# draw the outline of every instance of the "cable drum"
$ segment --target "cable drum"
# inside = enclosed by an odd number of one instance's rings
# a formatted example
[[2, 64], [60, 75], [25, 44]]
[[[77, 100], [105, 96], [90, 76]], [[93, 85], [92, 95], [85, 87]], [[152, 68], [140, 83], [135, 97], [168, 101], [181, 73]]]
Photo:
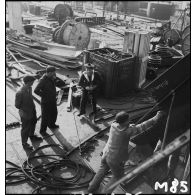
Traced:
[[70, 32], [72, 28], [73, 22], [69, 20], [65, 21], [62, 25], [60, 29], [59, 40], [58, 39], [59, 43], [67, 45], [69, 45], [68, 39], [68, 35]]
[[62, 27], [58, 26], [54, 31], [52, 37], [53, 41], [56, 42], [57, 42], [57, 37], [56, 34], [57, 36], [57, 31]]
[[59, 21], [65, 21], [67, 17], [73, 17], [73, 13], [72, 9], [69, 5], [65, 4], [59, 4], [55, 6], [54, 11], [54, 17]]
[[55, 37], [55, 39], [57, 43], [61, 43], [60, 38], [60, 30], [59, 28], [56, 32]]
[[77, 23], [73, 28], [71, 32], [70, 31], [69, 40], [70, 45], [73, 45], [77, 47], [75, 48], [83, 49], [87, 48], [88, 45], [90, 40], [90, 33], [89, 29], [86, 24], [81, 23]]
[[66, 45], [75, 46], [77, 49], [82, 50], [87, 48], [90, 40], [90, 33], [89, 29], [86, 24], [80, 23], [74, 22], [76, 21], [69, 20], [65, 22], [64, 22], [60, 29], [58, 43], [64, 44]]

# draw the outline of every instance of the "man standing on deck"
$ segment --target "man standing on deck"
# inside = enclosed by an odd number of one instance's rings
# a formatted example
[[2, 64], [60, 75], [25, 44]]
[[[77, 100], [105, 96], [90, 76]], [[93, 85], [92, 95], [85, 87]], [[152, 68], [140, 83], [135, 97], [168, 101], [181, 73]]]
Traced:
[[111, 125], [109, 136], [108, 140], [104, 149], [103, 148], [103, 153], [101, 161], [101, 164], [99, 169], [95, 176], [89, 185], [88, 192], [89, 193], [97, 193], [97, 191], [104, 177], [108, 172], [110, 169], [112, 173], [112, 177], [102, 192], [109, 194], [113, 192], [107, 190], [111, 185], [121, 178], [124, 174], [124, 165], [126, 160], [127, 162], [128, 158], [128, 148], [130, 137], [134, 136], [135, 134], [140, 133], [153, 126], [164, 114], [162, 111], [157, 112], [156, 116], [138, 125], [130, 124], [129, 118], [129, 114], [123, 111], [121, 112], [120, 112], [116, 115], [115, 120]]
[[22, 145], [24, 149], [28, 149], [32, 150], [34, 148], [27, 143], [29, 137], [31, 140], [32, 141], [40, 141], [43, 139], [34, 134], [35, 130], [36, 122], [37, 124], [37, 119], [35, 105], [33, 101], [32, 90], [32, 86], [35, 79], [33, 76], [28, 75], [23, 78], [24, 85], [19, 89], [20, 90], [16, 93], [15, 102], [15, 106], [18, 110], [19, 108], [19, 114], [21, 118], [22, 125], [21, 134]]
[[52, 128], [50, 129], [60, 128], [58, 127], [60, 126], [55, 124], [57, 117], [57, 112], [56, 93], [55, 81], [56, 75], [56, 71], [55, 67], [49, 66], [46, 69], [46, 74], [43, 75], [35, 89], [34, 92], [41, 97], [41, 107], [42, 117], [41, 124], [40, 133], [43, 137], [48, 135], [50, 134], [46, 133], [47, 127]]
[[80, 78], [78, 85], [82, 87], [82, 94], [80, 104], [80, 114], [79, 112], [78, 116], [84, 115], [86, 111], [85, 110], [88, 98], [89, 98], [92, 104], [93, 109], [93, 113], [95, 116], [96, 112], [96, 96], [97, 90], [100, 84], [101, 80], [99, 75], [97, 71], [94, 70], [94, 66], [92, 64], [88, 63], [89, 64], [85, 64], [86, 71], [83, 72]]

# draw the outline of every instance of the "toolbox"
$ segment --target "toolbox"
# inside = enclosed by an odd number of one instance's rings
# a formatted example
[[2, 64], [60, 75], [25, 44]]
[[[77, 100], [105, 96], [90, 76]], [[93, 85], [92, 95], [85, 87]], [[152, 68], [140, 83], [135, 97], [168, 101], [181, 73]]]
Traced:
[[132, 52], [132, 54], [126, 53], [116, 50], [109, 48], [98, 48], [100, 49], [89, 50], [85, 51], [85, 62], [88, 63], [88, 62], [93, 64], [96, 66], [96, 70], [100, 73], [103, 82], [102, 87], [102, 92], [104, 96], [104, 97], [109, 98], [116, 97], [122, 95], [129, 92], [133, 89], [135, 88], [134, 76], [135, 56]]

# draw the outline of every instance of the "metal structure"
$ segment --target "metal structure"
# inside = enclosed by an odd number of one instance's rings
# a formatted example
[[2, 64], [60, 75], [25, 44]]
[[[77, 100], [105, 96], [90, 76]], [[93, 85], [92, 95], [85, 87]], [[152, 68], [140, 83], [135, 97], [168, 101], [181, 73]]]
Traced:
[[[92, 26], [105, 24], [105, 17], [97, 17], [97, 13], [91, 12], [85, 12], [85, 16], [83, 17], [76, 17], [75, 20], [77, 22], [81, 22], [87, 24], [87, 26]], [[87, 16], [87, 14], [91, 14], [95, 15], [91, 17], [92, 16]]]
[[[186, 39], [184, 38], [189, 34], [190, 34], [190, 25], [187, 26], [186, 18], [188, 15], [189, 8], [187, 8], [183, 10], [179, 10], [180, 12], [180, 14], [175, 23], [172, 23], [172, 26], [168, 27], [170, 28], [166, 30], [163, 35], [165, 41], [168, 42], [169, 39], [172, 40], [172, 44], [174, 45], [180, 42], [181, 40], [182, 47], [182, 51], [184, 55], [188, 54], [189, 52], [189, 46], [187, 46], [185, 45], [189, 45], [190, 42], [189, 37], [187, 38]], [[181, 21], [181, 25], [179, 28], [178, 26], [180, 20]], [[185, 41], [183, 40], [185, 39]], [[184, 44], [185, 46], [183, 46]]]
[[111, 186], [110, 186], [108, 190], [113, 190], [120, 184], [124, 182], [129, 182], [140, 174], [145, 171], [150, 167], [154, 165], [174, 152], [186, 144], [190, 142], [190, 130], [187, 130], [187, 131], [178, 137], [173, 141], [169, 144], [167, 145], [165, 149], [156, 153], [150, 158], [142, 163], [137, 167], [133, 170], [127, 173], [126, 175], [116, 182]]

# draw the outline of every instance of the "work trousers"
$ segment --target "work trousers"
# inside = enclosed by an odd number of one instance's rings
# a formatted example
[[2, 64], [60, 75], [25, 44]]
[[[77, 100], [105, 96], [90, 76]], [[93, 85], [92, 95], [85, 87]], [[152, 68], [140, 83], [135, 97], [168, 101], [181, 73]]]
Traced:
[[92, 105], [93, 112], [96, 113], [96, 96], [94, 92], [89, 94], [89, 92], [85, 90], [82, 91], [82, 92], [80, 104], [80, 113], [83, 112], [81, 113], [85, 112], [86, 106], [86, 105], [88, 101], [89, 100]]
[[112, 193], [112, 191], [108, 191], [108, 187], [109, 187], [122, 177], [124, 174], [124, 163], [122, 162], [116, 162], [109, 160], [105, 158], [102, 158], [100, 167], [98, 171], [93, 179], [90, 183], [88, 189], [88, 193], [93, 193], [97, 192], [98, 188], [99, 188], [100, 184], [105, 176], [108, 172], [110, 169], [112, 173], [112, 178], [110, 179], [108, 183], [104, 188], [101, 193]]
[[22, 125], [21, 134], [22, 145], [26, 144], [28, 140], [29, 137], [34, 135], [35, 129], [35, 128], [37, 121], [36, 115], [31, 119], [26, 119], [22, 117], [21, 118]]
[[55, 123], [57, 118], [57, 105], [53, 103], [41, 103], [41, 107], [42, 117], [41, 124], [40, 133], [45, 133], [47, 129], [47, 127], [51, 127], [56, 124]]

